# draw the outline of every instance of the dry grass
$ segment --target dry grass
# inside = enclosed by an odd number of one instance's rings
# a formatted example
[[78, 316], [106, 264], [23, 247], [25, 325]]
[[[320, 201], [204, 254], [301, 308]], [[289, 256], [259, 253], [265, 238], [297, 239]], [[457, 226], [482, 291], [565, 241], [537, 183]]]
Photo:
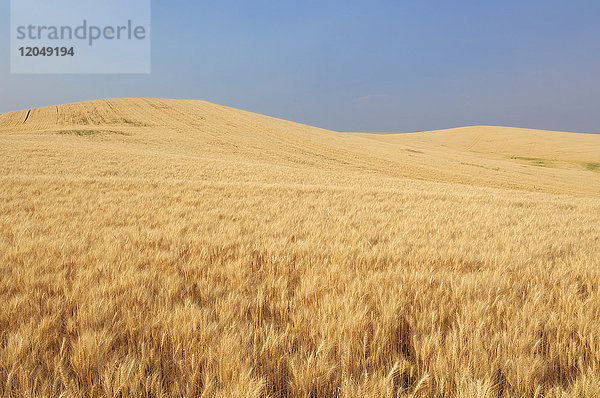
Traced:
[[[157, 100], [110, 100], [0, 115], [0, 396], [49, 396], [351, 397], [600, 397], [600, 177], [581, 165], [595, 162], [600, 136], [564, 135], [572, 152], [534, 153], [512, 141], [507, 153], [483, 148], [485, 128], [472, 149], [448, 142], [439, 146], [424, 135], [395, 136], [335, 133], [200, 102]], [[510, 157], [552, 159], [554, 167], [538, 167]], [[99, 134], [58, 134], [62, 131], [93, 131]]]

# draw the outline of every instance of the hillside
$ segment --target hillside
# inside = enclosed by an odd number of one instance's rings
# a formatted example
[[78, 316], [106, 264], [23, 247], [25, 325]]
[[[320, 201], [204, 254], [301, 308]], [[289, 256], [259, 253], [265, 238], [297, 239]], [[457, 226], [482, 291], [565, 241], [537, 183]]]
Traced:
[[390, 143], [407, 144], [429, 148], [446, 148], [450, 150], [508, 157], [538, 158], [550, 161], [567, 162], [600, 162], [600, 139], [595, 135], [503, 127], [483, 126], [475, 126], [418, 133], [369, 135], [368, 137]]
[[491, 127], [477, 127], [409, 134], [344, 133], [325, 130], [198, 101], [119, 98], [0, 114], [0, 396], [135, 396], [238, 397], [592, 397], [600, 395], [600, 158], [600, 136]]
[[[203, 175], [198, 163], [218, 159], [222, 167], [242, 181], [259, 180], [267, 182], [278, 182], [283, 167], [294, 168], [293, 176], [285, 174], [285, 182], [317, 184], [324, 180], [343, 185], [352, 173], [352, 179], [372, 181], [374, 175], [384, 178], [464, 183], [470, 185], [570, 194], [581, 196], [600, 194], [600, 136], [493, 127], [474, 127], [441, 131], [404, 134], [366, 134], [333, 132], [199, 101], [140, 99], [117, 99], [56, 106], [0, 115], [0, 140], [10, 139], [10, 145], [30, 152], [33, 146], [57, 148], [64, 156], [73, 157], [67, 152], [78, 145], [77, 152], [94, 157], [118, 143], [116, 150], [119, 154], [150, 151], [155, 157], [180, 156], [182, 163]], [[115, 173], [100, 162], [94, 173]], [[261, 173], [252, 172], [253, 167], [259, 167]], [[29, 167], [20, 160], [20, 167]], [[165, 176], [173, 176], [173, 170]]]

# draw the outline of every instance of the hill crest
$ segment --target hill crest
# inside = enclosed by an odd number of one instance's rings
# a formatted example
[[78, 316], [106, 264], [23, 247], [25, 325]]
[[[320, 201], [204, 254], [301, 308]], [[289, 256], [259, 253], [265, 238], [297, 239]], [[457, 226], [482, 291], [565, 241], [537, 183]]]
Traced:
[[60, 151], [68, 146], [71, 150], [95, 156], [100, 150], [117, 150], [125, 156], [147, 156], [159, 158], [177, 156], [223, 164], [229, 162], [236, 167], [256, 166], [266, 181], [284, 180], [294, 174], [303, 175], [296, 180], [309, 182], [317, 175], [324, 179], [339, 179], [341, 186], [353, 175], [359, 175], [362, 182], [378, 176], [388, 179], [391, 186], [401, 179], [584, 195], [600, 195], [600, 135], [592, 135], [490, 126], [474, 126], [418, 133], [346, 133], [327, 130], [197, 100], [182, 100], [134, 98], [101, 100], [39, 108], [0, 115], [0, 140], [5, 148], [29, 153], [33, 146], [55, 158], [68, 155]]

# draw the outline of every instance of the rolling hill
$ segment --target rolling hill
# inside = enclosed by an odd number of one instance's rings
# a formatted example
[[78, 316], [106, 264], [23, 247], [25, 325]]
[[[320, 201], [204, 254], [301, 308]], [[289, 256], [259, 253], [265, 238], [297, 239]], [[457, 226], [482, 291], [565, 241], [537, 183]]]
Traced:
[[[298, 183], [321, 183], [319, 176], [326, 172], [328, 181], [337, 170], [341, 185], [351, 175], [370, 181], [374, 175], [390, 178], [461, 183], [472, 185], [578, 195], [596, 195], [600, 193], [600, 136], [497, 127], [471, 127], [431, 132], [399, 134], [340, 133], [311, 127], [199, 101], [140, 99], [117, 99], [56, 106], [0, 115], [0, 139], [10, 139], [12, 144], [29, 146], [34, 135], [36, 145], [55, 147], [67, 151], [74, 144], [81, 147], [78, 152], [91, 150], [90, 157], [117, 142], [119, 153], [151, 151], [156, 156], [181, 156], [183, 162], [194, 168], [201, 162], [217, 159], [222, 165], [243, 180], [262, 178], [266, 181], [277, 181], [282, 167], [292, 167]], [[261, 168], [261, 173], [246, 174], [244, 165]]]

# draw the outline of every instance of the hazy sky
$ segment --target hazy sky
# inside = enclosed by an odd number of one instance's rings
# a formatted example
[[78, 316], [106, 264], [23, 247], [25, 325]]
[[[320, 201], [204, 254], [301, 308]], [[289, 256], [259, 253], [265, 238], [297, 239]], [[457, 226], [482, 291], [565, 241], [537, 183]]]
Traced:
[[0, 0], [0, 112], [100, 98], [125, 97], [152, 97], [200, 99], [321, 127], [344, 131], [415, 131], [470, 125], [501, 125], [583, 132], [600, 132], [600, 0], [514, 0], [492, 1], [473, 0], [317, 1], [210, 1], [168, 0], [152, 2], [152, 73], [148, 75], [11, 75], [9, 56], [9, 0]]

